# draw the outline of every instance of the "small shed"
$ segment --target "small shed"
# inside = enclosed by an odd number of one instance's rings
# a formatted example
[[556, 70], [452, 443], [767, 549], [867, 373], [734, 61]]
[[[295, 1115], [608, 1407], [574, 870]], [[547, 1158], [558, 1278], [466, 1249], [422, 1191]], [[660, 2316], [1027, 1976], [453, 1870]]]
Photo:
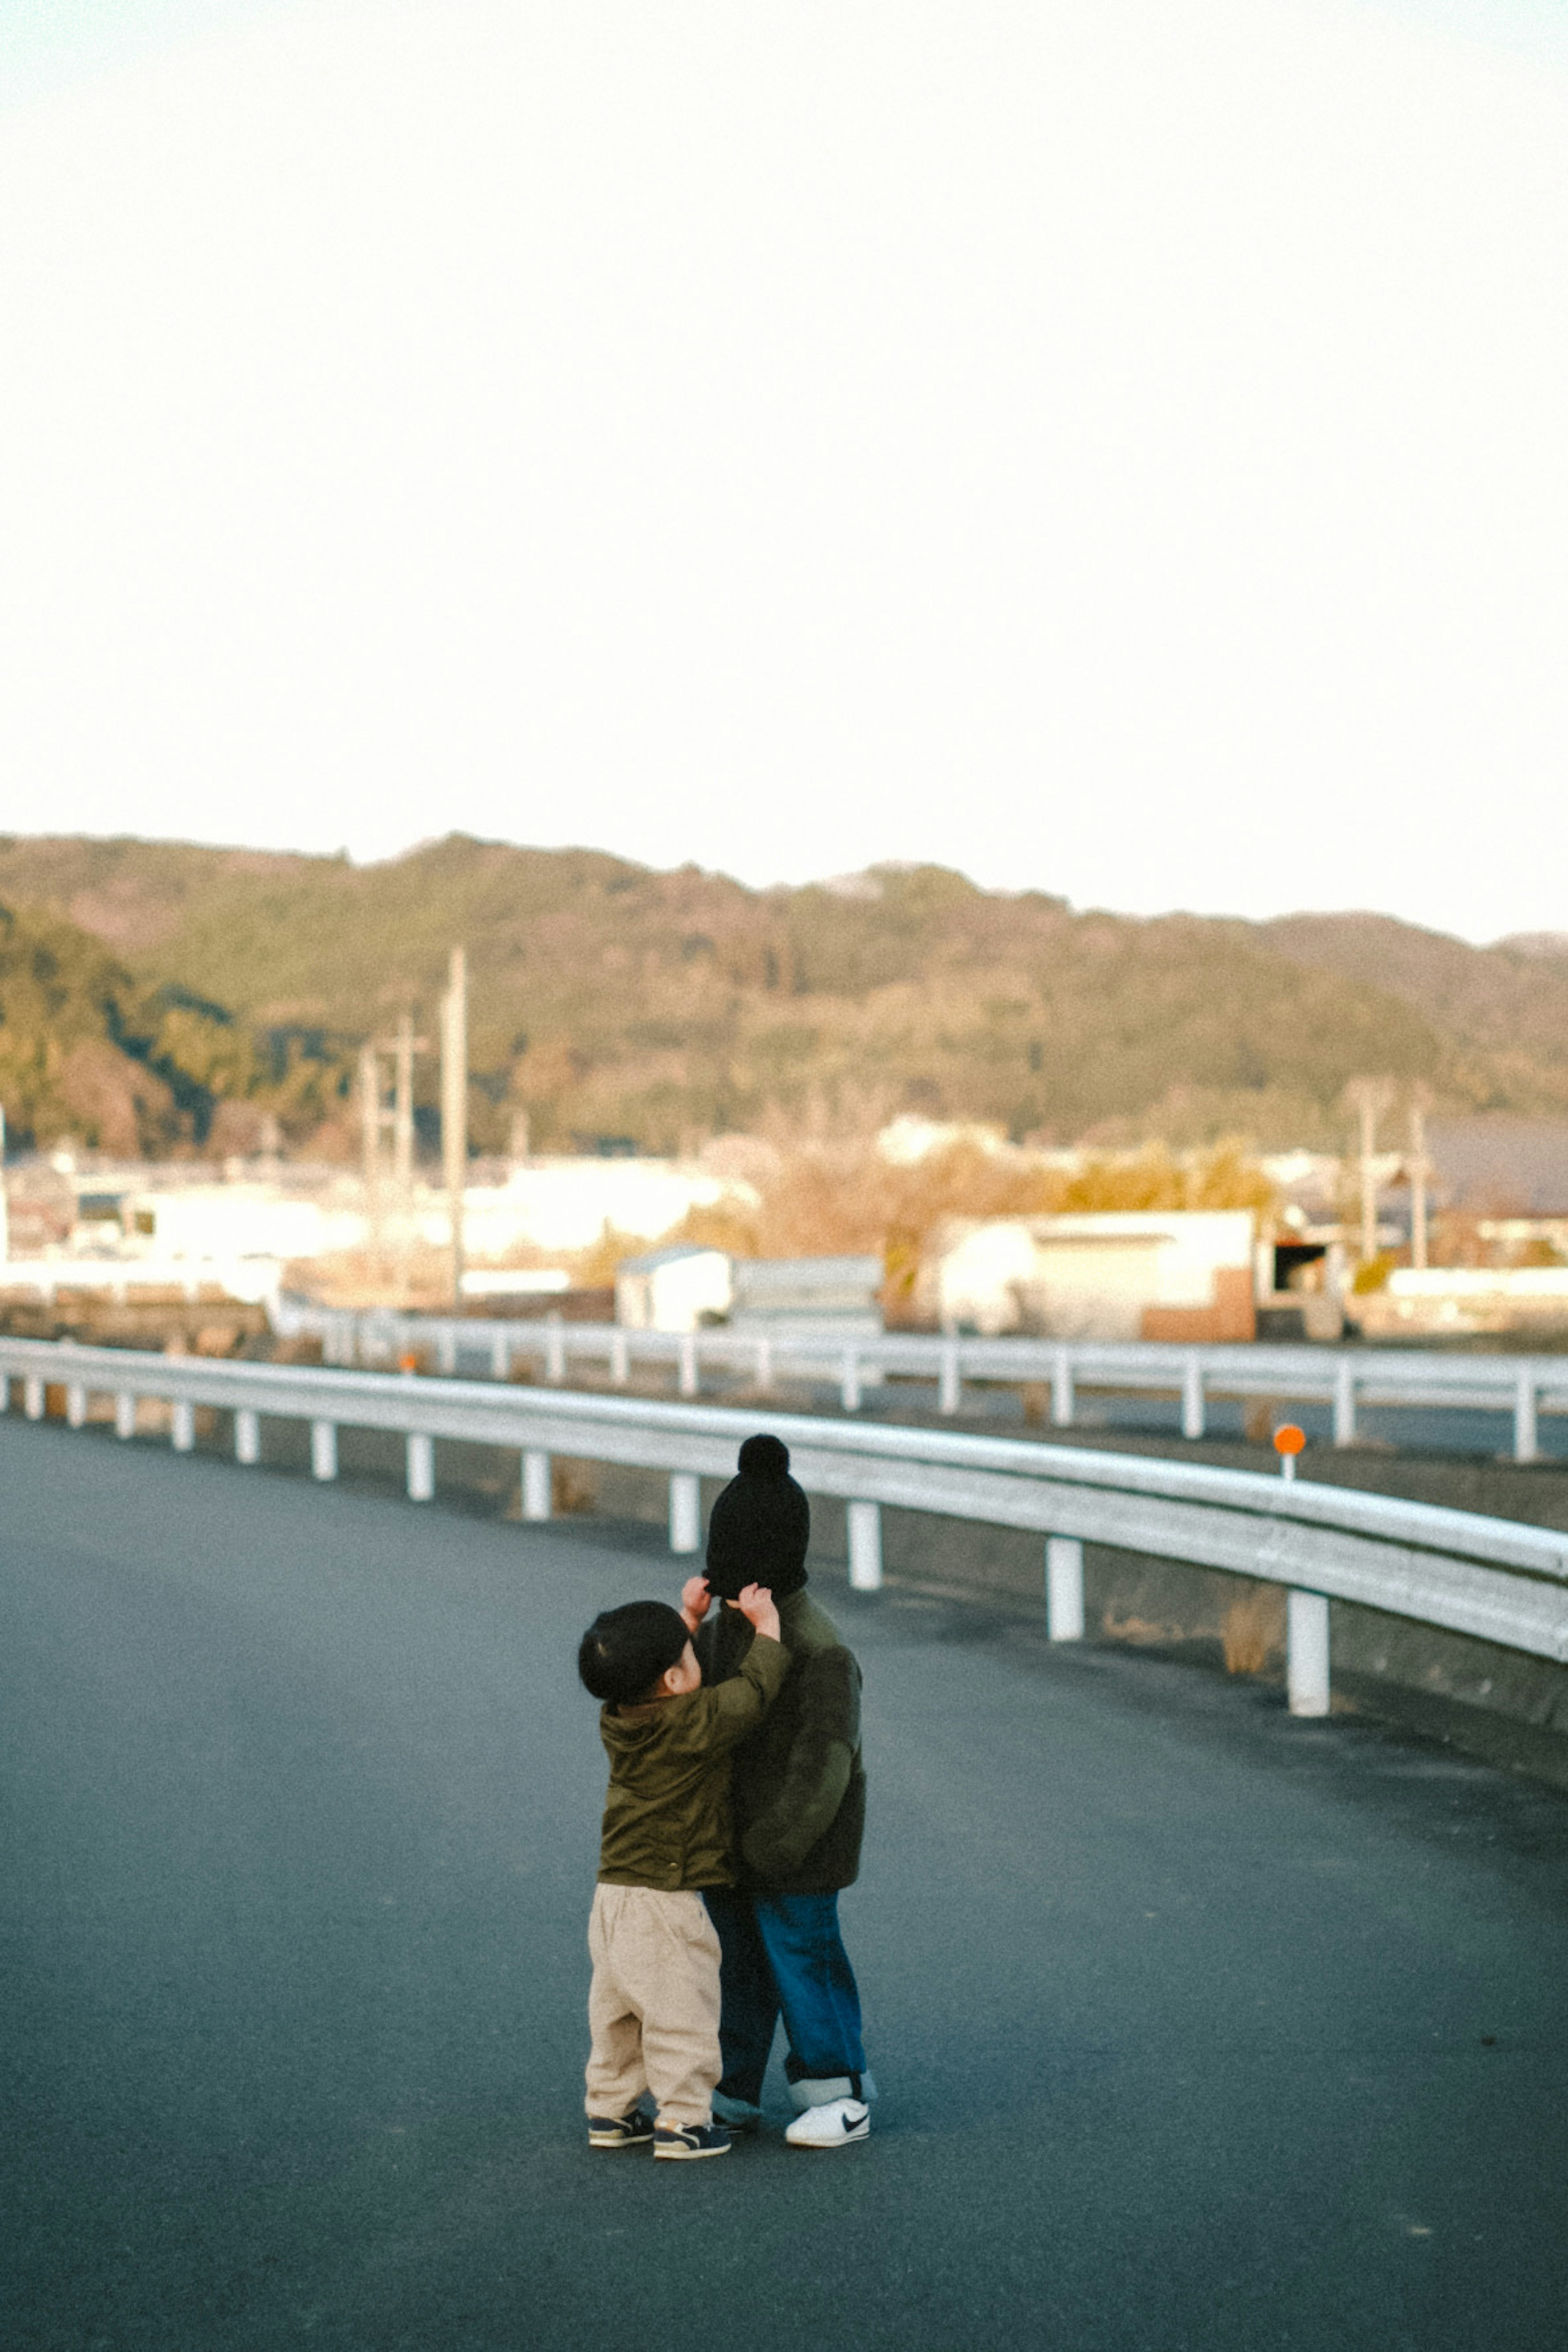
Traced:
[[880, 1291], [885, 1274], [881, 1257], [868, 1254], [782, 1259], [740, 1259], [733, 1265], [733, 1304], [730, 1318], [732, 1328], [756, 1332], [773, 1331], [816, 1338], [862, 1338], [881, 1333]]
[[706, 1322], [721, 1320], [728, 1314], [731, 1301], [731, 1259], [725, 1252], [696, 1244], [671, 1244], [621, 1262], [616, 1272], [616, 1321], [626, 1328], [677, 1332], [693, 1331]]

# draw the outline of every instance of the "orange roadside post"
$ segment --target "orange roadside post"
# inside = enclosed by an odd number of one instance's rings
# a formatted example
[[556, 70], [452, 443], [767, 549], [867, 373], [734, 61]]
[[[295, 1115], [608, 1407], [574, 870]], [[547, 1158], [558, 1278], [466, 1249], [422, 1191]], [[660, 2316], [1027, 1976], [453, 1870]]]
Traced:
[[1297, 1424], [1284, 1423], [1276, 1428], [1273, 1436], [1274, 1448], [1279, 1456], [1281, 1476], [1288, 1481], [1294, 1479], [1296, 1458], [1304, 1449], [1306, 1443], [1305, 1432]]

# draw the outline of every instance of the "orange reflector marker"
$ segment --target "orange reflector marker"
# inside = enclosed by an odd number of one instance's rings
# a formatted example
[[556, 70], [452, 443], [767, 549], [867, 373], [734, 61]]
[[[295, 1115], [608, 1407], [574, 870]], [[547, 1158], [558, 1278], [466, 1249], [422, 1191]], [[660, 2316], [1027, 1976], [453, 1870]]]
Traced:
[[1306, 1441], [1305, 1433], [1298, 1424], [1286, 1423], [1275, 1428], [1273, 1444], [1280, 1458], [1279, 1464], [1281, 1476], [1287, 1482], [1294, 1480], [1296, 1469], [1296, 1458], [1303, 1450]]

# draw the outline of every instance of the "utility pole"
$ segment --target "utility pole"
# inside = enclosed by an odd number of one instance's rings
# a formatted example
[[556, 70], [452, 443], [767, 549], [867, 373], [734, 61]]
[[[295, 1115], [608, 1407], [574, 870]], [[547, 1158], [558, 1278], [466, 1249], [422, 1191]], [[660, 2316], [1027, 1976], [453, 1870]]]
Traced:
[[1361, 1262], [1369, 1264], [1376, 1255], [1377, 1228], [1377, 1191], [1373, 1168], [1378, 1118], [1390, 1106], [1394, 1089], [1390, 1078], [1357, 1077], [1346, 1089], [1347, 1100], [1359, 1115], [1360, 1135]]
[[395, 1082], [393, 1127], [394, 1197], [395, 1203], [395, 1259], [398, 1304], [407, 1304], [414, 1224], [414, 1133], [413, 1070], [416, 1047], [412, 1015], [405, 1011], [399, 1021], [395, 1045]]
[[[402, 1014], [395, 1040], [371, 1039], [360, 1049], [358, 1089], [361, 1117], [363, 1169], [369, 1247], [375, 1260], [378, 1280], [388, 1275], [389, 1223], [400, 1301], [406, 1301], [414, 1223], [414, 1065], [416, 1055], [426, 1049], [426, 1041], [416, 1036], [411, 1013]], [[393, 1099], [386, 1102], [382, 1061], [384, 1055], [393, 1063]], [[391, 1138], [391, 1184], [389, 1192], [382, 1139]]]
[[411, 1210], [414, 1133], [413, 1076], [414, 1056], [421, 1041], [416, 1041], [412, 1015], [406, 1012], [401, 1016], [395, 1044], [394, 1171], [395, 1196], [405, 1215]]
[[1413, 1095], [1409, 1116], [1410, 1136], [1409, 1174], [1412, 1192], [1412, 1264], [1415, 1268], [1425, 1269], [1428, 1262], [1428, 1219], [1427, 1180], [1431, 1169], [1426, 1151], [1425, 1118], [1426, 1103], [1421, 1088]]
[[375, 1043], [368, 1042], [360, 1048], [358, 1083], [362, 1139], [362, 1164], [368, 1244], [372, 1256], [379, 1263], [384, 1246], [384, 1233], [380, 1141], [383, 1124], [379, 1060]]
[[451, 950], [447, 989], [441, 1004], [442, 1139], [444, 1171], [448, 1202], [451, 1265], [451, 1294], [454, 1311], [460, 1307], [464, 1261], [463, 1205], [467, 1170], [467, 1096], [468, 1076], [466, 951], [460, 946]]

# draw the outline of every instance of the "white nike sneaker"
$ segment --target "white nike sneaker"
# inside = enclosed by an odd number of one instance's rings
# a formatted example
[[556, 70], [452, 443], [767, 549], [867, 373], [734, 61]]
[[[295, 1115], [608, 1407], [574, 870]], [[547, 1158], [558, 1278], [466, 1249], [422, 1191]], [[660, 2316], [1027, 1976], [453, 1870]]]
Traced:
[[806, 2109], [787, 2127], [784, 2137], [792, 2146], [816, 2148], [837, 2147], [869, 2137], [869, 2110], [867, 2103], [852, 2098], [842, 2098]]

